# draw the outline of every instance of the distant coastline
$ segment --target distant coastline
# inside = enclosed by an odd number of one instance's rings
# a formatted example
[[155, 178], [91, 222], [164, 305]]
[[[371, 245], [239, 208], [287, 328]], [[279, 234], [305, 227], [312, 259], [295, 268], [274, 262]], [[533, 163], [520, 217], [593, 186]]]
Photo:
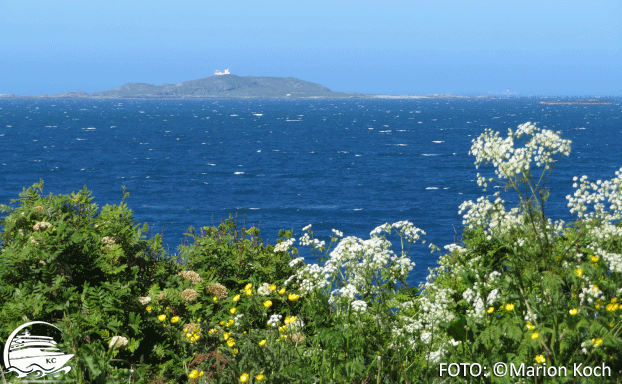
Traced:
[[595, 100], [589, 99], [591, 100], [582, 100], [560, 101], [545, 101], [539, 102], [539, 104], [544, 105], [607, 105], [612, 104], [611, 102], [603, 100]]

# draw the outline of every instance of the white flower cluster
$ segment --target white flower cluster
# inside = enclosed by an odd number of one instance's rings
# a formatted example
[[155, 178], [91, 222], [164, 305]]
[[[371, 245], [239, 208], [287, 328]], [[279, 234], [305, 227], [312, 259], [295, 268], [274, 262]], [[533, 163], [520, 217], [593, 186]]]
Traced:
[[294, 259], [289, 262], [289, 267], [295, 267], [297, 264], [302, 263], [304, 266], [304, 259], [303, 257], [299, 257]]
[[267, 296], [271, 295], [272, 292], [270, 288], [270, 284], [266, 283], [262, 283], [264, 284], [258, 288], [257, 293], [262, 296]]
[[52, 224], [48, 222], [44, 221], [41, 221], [34, 224], [33, 229], [36, 231], [41, 231], [46, 229], [52, 227]]
[[351, 303], [351, 305], [353, 310], [357, 312], [366, 312], [367, 308], [367, 304], [365, 301], [361, 300], [356, 300]]
[[[419, 238], [419, 234], [424, 232], [406, 222], [399, 222], [392, 225], [386, 224], [375, 229], [370, 239], [364, 240], [351, 236], [340, 239], [323, 266], [316, 264], [303, 265], [295, 274], [286, 280], [285, 285], [295, 280], [300, 284], [301, 292], [305, 293], [318, 289], [325, 288], [332, 284], [329, 302], [334, 305], [337, 312], [345, 313], [352, 302], [360, 297], [377, 293], [378, 287], [376, 283], [381, 284], [388, 282], [397, 283], [398, 279], [405, 280], [409, 271], [414, 268], [414, 264], [404, 251], [399, 257], [391, 249], [391, 242], [384, 237], [378, 236], [383, 232], [394, 228], [413, 241]], [[308, 237], [304, 244], [314, 246]], [[302, 259], [294, 264], [301, 263]]]
[[325, 241], [321, 241], [317, 239], [311, 238], [309, 234], [305, 233], [299, 240], [299, 243], [303, 246], [309, 246], [313, 249], [318, 249], [322, 251], [324, 250], [325, 245]]
[[239, 326], [240, 324], [241, 319], [244, 315], [243, 314], [239, 314], [235, 316], [233, 320], [234, 320], [234, 324], [235, 326]]
[[[476, 157], [476, 169], [482, 163], [488, 164], [492, 163], [495, 168], [495, 173], [499, 178], [514, 181], [518, 178], [522, 178], [523, 174], [530, 170], [531, 162], [535, 160], [537, 168], [543, 166], [548, 170], [554, 161], [554, 155], [569, 156], [571, 141], [561, 139], [560, 132], [555, 132], [548, 130], [542, 130], [530, 122], [518, 126], [517, 132], [508, 129], [508, 137], [504, 139], [500, 137], [498, 132], [488, 129], [476, 139], [472, 140], [473, 144], [469, 153]], [[523, 148], [514, 148], [514, 140], [522, 137], [524, 135], [532, 136]], [[478, 185], [487, 187], [486, 179], [478, 173]]]
[[282, 315], [276, 314], [272, 314], [266, 325], [274, 327], [278, 326], [278, 325], [282, 318]]
[[295, 238], [291, 238], [283, 241], [279, 243], [274, 247], [274, 251], [277, 252], [287, 252], [291, 247], [295, 241]]
[[128, 345], [128, 341], [129, 342], [127, 338], [122, 336], [113, 336], [109, 344], [109, 349], [119, 349], [124, 347]]
[[496, 198], [494, 202], [490, 202], [487, 197], [479, 197], [476, 204], [470, 200], [462, 203], [460, 206], [459, 215], [466, 211], [463, 217], [463, 225], [467, 226], [471, 229], [482, 226], [488, 235], [498, 235], [505, 233], [514, 228], [518, 228], [523, 221], [523, 217], [518, 208], [512, 208], [509, 212], [505, 210], [504, 201], [500, 197], [500, 193], [498, 192], [493, 195]]
[[151, 297], [139, 297], [139, 302], [143, 305], [147, 305], [152, 300]]
[[622, 254], [610, 253], [600, 249], [595, 252], [595, 255], [601, 258], [606, 261], [608, 265], [610, 270], [615, 272], [622, 273]]
[[[605, 222], [609, 222], [622, 219], [622, 168], [615, 172], [616, 177], [611, 180], [603, 181], [599, 180], [595, 183], [588, 182], [585, 175], [579, 179], [575, 176], [573, 179], [575, 182], [573, 186], [576, 190], [573, 197], [569, 195], [565, 198], [569, 201], [568, 205], [571, 213], [576, 213], [579, 219], [590, 219], [595, 218]], [[587, 205], [593, 205], [593, 212], [587, 213], [588, 209]], [[605, 201], [608, 206], [608, 211], [606, 208]], [[578, 180], [581, 185], [576, 185]]]
[[411, 222], [405, 221], [400, 221], [393, 224], [386, 223], [376, 228], [370, 232], [370, 237], [377, 237], [382, 236], [382, 233], [391, 234], [391, 230], [395, 230], [397, 234], [401, 237], [405, 237], [409, 242], [413, 243], [419, 240], [421, 235], [426, 235], [425, 231], [422, 230], [414, 226]]
[[332, 231], [335, 235], [335, 236], [339, 237], [343, 237], [343, 232], [340, 231], [335, 229], [332, 229]]

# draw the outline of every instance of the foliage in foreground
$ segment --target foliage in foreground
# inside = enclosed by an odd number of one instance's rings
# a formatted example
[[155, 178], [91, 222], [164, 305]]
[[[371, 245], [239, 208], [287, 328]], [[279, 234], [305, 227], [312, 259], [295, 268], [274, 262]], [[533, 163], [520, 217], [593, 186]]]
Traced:
[[[345, 236], [337, 229], [323, 241], [314, 237], [311, 226], [305, 227], [301, 239], [293, 239], [291, 231], [282, 231], [277, 246], [263, 245], [257, 228], [240, 228], [230, 219], [217, 226], [188, 231], [193, 242], [179, 247], [181, 263], [165, 257], [159, 237], [147, 241], [124, 202], [98, 210], [87, 189], [71, 195], [43, 196], [41, 182], [23, 192], [16, 208], [2, 206], [6, 213], [0, 238], [0, 341], [25, 321], [40, 320], [56, 324], [63, 332], [65, 351], [75, 354], [69, 378], [75, 382], [196, 383], [272, 382], [276, 383], [620, 383], [622, 339], [622, 170], [610, 181], [592, 183], [575, 177], [575, 195], [566, 197], [576, 222], [553, 221], [544, 214], [548, 194], [545, 184], [558, 161], [570, 152], [570, 143], [555, 133], [526, 123], [504, 138], [488, 130], [472, 143], [471, 153], [476, 157], [476, 165], [492, 163], [497, 179], [477, 175], [480, 186], [495, 182], [518, 193], [521, 205], [507, 211], [500, 192], [461, 205], [465, 227], [461, 244], [448, 245], [425, 283], [417, 289], [406, 286], [407, 275], [414, 267], [409, 251], [425, 232], [405, 221], [374, 228], [368, 240]], [[486, 367], [478, 377], [462, 373], [454, 377], [441, 369], [453, 363], [476, 363]], [[573, 367], [608, 367], [611, 376], [574, 377]], [[523, 368], [523, 378], [491, 373], [493, 365], [500, 362]], [[567, 367], [567, 376], [545, 377], [542, 368]], [[307, 264], [294, 245], [308, 248], [319, 263]], [[398, 239], [402, 249], [394, 252], [390, 239]], [[539, 368], [539, 378], [528, 374]]]

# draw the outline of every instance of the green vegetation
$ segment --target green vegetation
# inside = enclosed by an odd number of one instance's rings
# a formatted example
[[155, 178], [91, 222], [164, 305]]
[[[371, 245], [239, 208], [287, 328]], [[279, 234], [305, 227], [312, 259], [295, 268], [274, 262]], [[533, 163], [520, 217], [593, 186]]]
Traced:
[[[125, 202], [99, 209], [86, 189], [70, 195], [44, 196], [42, 182], [24, 190], [14, 207], [5, 206], [0, 237], [0, 340], [4, 341], [17, 326], [35, 320], [50, 322], [63, 331], [62, 350], [73, 354], [67, 379], [77, 383], [466, 383], [622, 383], [622, 224], [622, 169], [612, 180], [589, 183], [586, 176], [575, 180], [575, 195], [566, 197], [577, 221], [566, 223], [546, 217], [547, 179], [559, 160], [570, 153], [570, 143], [554, 132], [526, 123], [504, 138], [489, 130], [474, 141], [471, 150], [477, 165], [493, 164], [496, 178], [478, 175], [478, 184], [498, 183], [519, 194], [520, 205], [507, 211], [500, 192], [461, 205], [465, 224], [461, 244], [430, 248], [441, 253], [438, 268], [432, 269], [426, 282], [416, 289], [404, 284], [413, 265], [410, 248], [426, 233], [405, 221], [374, 228], [368, 240], [345, 236], [337, 230], [321, 241], [307, 225], [301, 238], [293, 239], [291, 231], [281, 231], [277, 245], [263, 245], [257, 228], [241, 228], [230, 218], [217, 227], [189, 228], [190, 243], [179, 247], [179, 261], [164, 254], [159, 236], [145, 240], [146, 227], [139, 228]], [[304, 247], [317, 256], [319, 264], [306, 264], [295, 245]], [[496, 363], [507, 363], [508, 372], [492, 371]], [[16, 384], [20, 380], [5, 372], [3, 381]], [[481, 376], [474, 364], [463, 373], [462, 363], [481, 364]], [[510, 377], [511, 363], [522, 377]], [[589, 377], [576, 376], [576, 367]], [[393, 251], [391, 239], [402, 248]]]

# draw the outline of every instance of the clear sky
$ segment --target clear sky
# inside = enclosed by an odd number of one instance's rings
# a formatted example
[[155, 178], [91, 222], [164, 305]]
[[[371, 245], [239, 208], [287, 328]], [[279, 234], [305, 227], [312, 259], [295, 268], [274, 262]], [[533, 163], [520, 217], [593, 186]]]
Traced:
[[503, 92], [508, 88], [519, 95], [622, 96], [622, 0], [526, 0], [340, 1], [300, 0], [278, 1], [91, 0], [70, 1], [0, 0], [0, 92], [21, 95], [49, 94], [79, 90], [93, 92], [114, 88], [128, 82], [141, 82], [155, 84], [172, 83], [212, 76], [215, 70], [229, 68], [235, 75], [293, 77], [322, 84], [335, 91], [404, 95], [409, 94], [450, 93], [457, 95], [483, 95]]

